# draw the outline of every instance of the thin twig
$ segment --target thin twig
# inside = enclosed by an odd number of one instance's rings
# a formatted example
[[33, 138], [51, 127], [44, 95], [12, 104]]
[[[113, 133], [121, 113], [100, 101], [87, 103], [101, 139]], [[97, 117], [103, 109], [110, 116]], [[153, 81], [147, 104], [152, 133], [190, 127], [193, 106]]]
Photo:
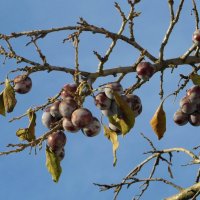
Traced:
[[173, 20], [170, 20], [170, 24], [166, 33], [162, 42], [160, 49], [160, 53], [159, 60], [162, 61], [164, 56], [164, 49], [167, 44], [169, 39], [174, 27], [178, 21], [179, 19], [180, 14], [183, 6], [184, 0], [181, 0], [175, 17]]

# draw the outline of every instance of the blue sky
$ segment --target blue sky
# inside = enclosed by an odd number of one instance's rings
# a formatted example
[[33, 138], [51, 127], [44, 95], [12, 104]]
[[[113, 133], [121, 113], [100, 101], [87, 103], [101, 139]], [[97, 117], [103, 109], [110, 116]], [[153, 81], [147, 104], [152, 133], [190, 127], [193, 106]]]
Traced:
[[[40, 200], [68, 199], [73, 200], [85, 199], [90, 200], [106, 200], [112, 199], [113, 191], [101, 192], [92, 183], [117, 183], [135, 166], [145, 158], [143, 152], [149, 150], [149, 147], [139, 133], [142, 132], [153, 140], [156, 146], [161, 149], [179, 146], [190, 148], [198, 144], [199, 137], [198, 128], [187, 125], [183, 127], [176, 126], [173, 122], [173, 114], [178, 108], [178, 100], [185, 95], [185, 90], [178, 96], [177, 101], [173, 104], [173, 98], [168, 99], [164, 106], [167, 116], [167, 131], [165, 137], [159, 142], [148, 123], [160, 102], [159, 95], [159, 75], [155, 75], [148, 83], [134, 93], [140, 96], [143, 104], [143, 113], [137, 118], [135, 126], [124, 139], [120, 138], [120, 146], [117, 154], [118, 158], [117, 166], [113, 168], [112, 163], [113, 159], [111, 143], [104, 137], [103, 130], [99, 136], [92, 138], [85, 137], [81, 132], [77, 134], [67, 134], [68, 140], [66, 147], [66, 156], [62, 163], [63, 172], [59, 182], [55, 185], [45, 167], [45, 147], [35, 156], [33, 152], [29, 156], [29, 150], [8, 156], [0, 157], [0, 185], [1, 198], [7, 200], [19, 199]], [[121, 20], [118, 13], [114, 7], [114, 1], [105, 1], [84, 0], [71, 1], [59, 0], [55, 1], [43, 0], [27, 1], [23, 0], [17, 1], [8, 0], [1, 2], [0, 13], [0, 33], [6, 34], [28, 30], [45, 29], [62, 26], [73, 25], [78, 21], [79, 17], [83, 17], [90, 23], [102, 26], [112, 31], [117, 31], [120, 26]], [[17, 95], [18, 104], [14, 112], [5, 118], [0, 117], [0, 151], [4, 151], [8, 143], [19, 143], [15, 135], [16, 130], [27, 126], [27, 118], [10, 124], [7, 120], [22, 113], [32, 105], [39, 105], [46, 102], [47, 98], [56, 94], [63, 85], [72, 81], [72, 76], [56, 72], [49, 73], [43, 72], [31, 75], [33, 82], [33, 89], [28, 95]], [[169, 14], [167, 2], [158, 0], [150, 1], [145, 0], [137, 6], [137, 10], [142, 12], [141, 17], [135, 20], [135, 36], [137, 41], [151, 52], [154, 56], [158, 56], [159, 45], [169, 24]], [[191, 36], [195, 28], [194, 18], [191, 14], [191, 2], [186, 0], [180, 21], [166, 48], [165, 58], [177, 57], [184, 53], [191, 45]], [[62, 44], [62, 40], [67, 37], [67, 32], [48, 35], [45, 40], [40, 40], [39, 45], [43, 50], [50, 64], [61, 66], [74, 66], [74, 51], [70, 43]], [[89, 71], [97, 70], [98, 61], [92, 52], [95, 50], [104, 55], [111, 41], [101, 36], [84, 33], [81, 38], [80, 47], [80, 68]], [[117, 66], [128, 66], [135, 62], [139, 54], [130, 46], [119, 41], [105, 68]], [[195, 181], [196, 167], [174, 168], [173, 171], [178, 183], [187, 187]], [[160, 183], [150, 186], [151, 191], [147, 192], [142, 199], [160, 199], [177, 192], [173, 189]], [[177, 86], [178, 79], [176, 75], [180, 73], [187, 74], [191, 69], [187, 66], [183, 66], [178, 70], [173, 74], [166, 70], [164, 87], [166, 95], [172, 92]], [[26, 38], [19, 40], [13, 40], [12, 43], [18, 53], [29, 58], [39, 61], [38, 56], [31, 46], [25, 48]], [[0, 57], [0, 81], [4, 80], [7, 71], [16, 67], [16, 63], [8, 60], [4, 66]], [[129, 200], [133, 195], [138, 193], [137, 187], [132, 187], [128, 190], [123, 190], [118, 200]], [[41, 112], [38, 111], [36, 135], [38, 136], [48, 130], [41, 125]], [[89, 97], [84, 106], [90, 108], [94, 116], [100, 116], [100, 111], [93, 106], [93, 100]], [[135, 80], [135, 74], [130, 74], [122, 82], [125, 89]], [[161, 166], [156, 175], [168, 178], [166, 166]], [[174, 156], [177, 165], [183, 164], [189, 160], [180, 156]], [[94, 86], [116, 79], [112, 77], [100, 78]], [[128, 4], [122, 0], [118, 2], [127, 13], [128, 11]], [[148, 166], [141, 177], [147, 176]]]

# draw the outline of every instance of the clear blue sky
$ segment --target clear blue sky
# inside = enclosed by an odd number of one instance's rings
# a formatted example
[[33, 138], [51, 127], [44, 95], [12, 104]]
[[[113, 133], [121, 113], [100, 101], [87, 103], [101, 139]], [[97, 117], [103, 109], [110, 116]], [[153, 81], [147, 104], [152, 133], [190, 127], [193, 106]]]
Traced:
[[[62, 163], [63, 172], [58, 184], [54, 183], [45, 166], [45, 147], [35, 155], [33, 151], [29, 156], [29, 150], [8, 156], [0, 157], [0, 189], [1, 199], [8, 200], [56, 200], [77, 200], [81, 199], [94, 200], [111, 200], [113, 195], [113, 191], [101, 192], [92, 183], [117, 183], [135, 166], [146, 157], [141, 153], [150, 149], [139, 133], [142, 132], [153, 140], [159, 149], [180, 146], [190, 148], [199, 144], [199, 129], [188, 125], [180, 128], [173, 123], [173, 114], [178, 108], [178, 101], [185, 94], [185, 90], [178, 96], [178, 100], [174, 103], [172, 98], [166, 101], [164, 107], [166, 111], [168, 128], [165, 137], [159, 142], [150, 127], [149, 122], [159, 103], [159, 75], [155, 75], [148, 83], [135, 93], [141, 97], [143, 105], [143, 113], [137, 118], [135, 126], [124, 139], [120, 138], [120, 146], [118, 152], [118, 162], [116, 168], [112, 166], [113, 157], [111, 144], [104, 136], [102, 131], [100, 135], [94, 138], [87, 138], [81, 132], [77, 134], [67, 134], [68, 140], [66, 147], [66, 156]], [[112, 31], [117, 31], [120, 26], [121, 20], [118, 13], [114, 7], [114, 1], [103, 0], [99, 1], [91, 0], [59, 0], [55, 1], [49, 0], [39, 0], [31, 1], [23, 0], [17, 1], [7, 0], [1, 2], [0, 13], [0, 33], [8, 34], [14, 32], [37, 29], [45, 29], [62, 26], [73, 25], [78, 21], [79, 17], [83, 17], [90, 23], [102, 26]], [[47, 98], [57, 93], [63, 85], [72, 81], [72, 76], [60, 73], [44, 73], [32, 74], [33, 90], [27, 95], [17, 95], [18, 104], [14, 112], [5, 118], [0, 117], [0, 151], [8, 150], [5, 146], [9, 143], [18, 143], [15, 133], [18, 128], [27, 127], [27, 118], [11, 124], [7, 120], [23, 113], [32, 105], [39, 105], [46, 102]], [[151, 52], [154, 56], [158, 56], [159, 45], [169, 24], [169, 14], [167, 2], [158, 0], [150, 1], [145, 0], [137, 6], [137, 10], [142, 12], [141, 17], [135, 20], [135, 36], [137, 41]], [[195, 28], [193, 17], [191, 13], [191, 1], [186, 1], [180, 21], [166, 49], [165, 58], [176, 57], [184, 53], [191, 44], [191, 36]], [[39, 44], [43, 50], [50, 64], [74, 67], [74, 51], [70, 43], [62, 44], [62, 40], [67, 36], [67, 32], [47, 36], [45, 40], [40, 40]], [[91, 34], [83, 34], [80, 43], [80, 68], [89, 71], [95, 71], [98, 64], [97, 60], [91, 51], [95, 50], [102, 54], [106, 51], [111, 41]], [[105, 68], [117, 66], [128, 66], [135, 62], [139, 53], [127, 45], [119, 41]], [[180, 156], [173, 156], [179, 160], [175, 162], [179, 167], [173, 169], [174, 175], [182, 186], [189, 186], [195, 179], [195, 167], [179, 168], [180, 164], [190, 161]], [[151, 199], [158, 200], [173, 194], [175, 190], [160, 183], [150, 186], [151, 191], [147, 192], [142, 199]], [[20, 54], [39, 61], [38, 57], [31, 46], [25, 48], [26, 39], [12, 41], [16, 51]], [[177, 77], [166, 71], [164, 87], [167, 95], [177, 88]], [[3, 61], [0, 57], [0, 81], [4, 80], [7, 71], [16, 67], [15, 62], [7, 61], [6, 66], [2, 65]], [[138, 193], [137, 187], [132, 187], [128, 190], [123, 190], [118, 200], [130, 200], [133, 195]], [[47, 130], [41, 123], [41, 111], [37, 116], [37, 126], [36, 133], [38, 137]], [[85, 107], [91, 108], [93, 115], [100, 116], [100, 111], [93, 106], [92, 98], [88, 98]], [[122, 83], [125, 88], [131, 85], [135, 79], [135, 74], [130, 74]], [[167, 173], [167, 167], [161, 165], [156, 177], [163, 176], [170, 179]], [[117, 1], [127, 13], [128, 7], [126, 1]], [[114, 79], [112, 76], [98, 81], [95, 86]], [[188, 72], [191, 67], [184, 66], [175, 74]], [[148, 167], [140, 177], [146, 178]]]

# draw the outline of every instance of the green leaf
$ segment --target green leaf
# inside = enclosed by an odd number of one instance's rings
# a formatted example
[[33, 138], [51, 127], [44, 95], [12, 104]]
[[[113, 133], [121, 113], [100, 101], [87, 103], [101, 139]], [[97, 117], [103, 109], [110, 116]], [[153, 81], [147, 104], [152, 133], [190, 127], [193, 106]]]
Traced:
[[195, 73], [191, 74], [189, 77], [192, 81], [194, 85], [199, 85], [200, 87], [200, 75], [199, 75]]
[[114, 97], [115, 101], [122, 112], [123, 114], [123, 116], [114, 115], [114, 116], [109, 117], [109, 119], [110, 123], [111, 123], [118, 127], [124, 137], [133, 127], [135, 122], [134, 112], [130, 107], [126, 101], [124, 101], [118, 93], [114, 92]]
[[46, 150], [46, 166], [49, 172], [52, 176], [52, 178], [54, 182], [58, 182], [59, 180], [59, 178], [62, 172], [62, 168], [61, 168], [59, 159], [56, 156], [50, 149], [47, 145]]
[[117, 160], [116, 152], [119, 146], [118, 137], [116, 132], [111, 130], [112, 129], [107, 128], [109, 127], [104, 126], [104, 135], [112, 142], [113, 148], [113, 158], [114, 156], [113, 166], [116, 166]]
[[3, 92], [3, 100], [5, 109], [7, 113], [8, 113], [12, 112], [17, 102], [16, 98], [15, 97], [15, 93], [13, 87], [11, 85], [9, 80], [7, 78], [5, 81], [5, 88]]
[[1, 92], [0, 97], [0, 114], [4, 116], [6, 115], [6, 113], [3, 99], [3, 92]]
[[152, 128], [158, 137], [159, 140], [163, 137], [166, 130], [166, 115], [164, 110], [163, 109], [163, 102], [164, 102], [163, 100], [157, 109], [155, 113], [150, 122]]
[[35, 134], [36, 117], [36, 116], [35, 112], [30, 109], [29, 111], [28, 109], [29, 124], [28, 128], [20, 129], [16, 132], [16, 134], [19, 138], [19, 139], [23, 141], [24, 140], [28, 140], [26, 141], [30, 142], [36, 139]]

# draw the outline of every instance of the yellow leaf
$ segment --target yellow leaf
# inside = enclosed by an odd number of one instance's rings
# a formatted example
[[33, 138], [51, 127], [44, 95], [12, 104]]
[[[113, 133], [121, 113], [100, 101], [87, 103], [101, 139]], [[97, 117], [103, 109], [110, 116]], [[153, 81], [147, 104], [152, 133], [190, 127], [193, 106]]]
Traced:
[[191, 74], [189, 77], [192, 81], [194, 85], [200, 85], [200, 75], [199, 75], [195, 73], [196, 74]]
[[19, 138], [21, 140], [27, 140], [29, 142], [33, 141], [34, 139], [35, 141], [35, 130], [36, 120], [36, 116], [35, 112], [34, 112], [30, 109], [29, 111], [28, 109], [29, 124], [28, 128], [21, 129], [21, 128], [17, 130], [16, 134]]
[[130, 128], [123, 118], [121, 118], [117, 115], [112, 115], [114, 116], [109, 116], [108, 118], [110, 123], [111, 123], [117, 127], [119, 129], [123, 136], [130, 131]]
[[52, 152], [48, 146], [46, 148], [46, 166], [49, 172], [52, 176], [52, 178], [54, 182], [58, 182], [59, 180], [59, 178], [62, 172], [62, 169], [60, 165], [60, 161], [59, 160], [55, 154], [55, 153]]
[[112, 142], [113, 146], [113, 158], [114, 156], [113, 166], [116, 166], [117, 160], [116, 152], [119, 146], [118, 138], [117, 133], [113, 131], [105, 126], [104, 127], [104, 135]]
[[21, 128], [17, 130], [16, 135], [18, 138], [19, 136], [19, 139], [23, 141], [23, 140], [27, 140], [28, 132], [28, 128], [21, 129]]
[[157, 109], [155, 113], [150, 122], [152, 128], [158, 137], [159, 140], [163, 137], [166, 130], [166, 115], [164, 110], [163, 109], [163, 100]]
[[10, 82], [7, 78], [5, 81], [5, 88], [3, 92], [3, 100], [5, 109], [7, 113], [12, 112], [17, 102], [15, 98], [15, 93], [13, 88], [10, 84]]
[[0, 114], [4, 116], [6, 115], [6, 113], [3, 99], [3, 92], [1, 92], [0, 97]]
[[117, 105], [121, 111], [122, 112], [122, 116], [115, 115], [111, 117], [109, 117], [109, 121], [113, 124], [119, 128], [122, 133], [123, 136], [127, 134], [132, 128], [134, 126], [135, 120], [134, 113], [133, 111], [128, 104], [118, 93], [115, 92], [113, 93], [115, 101]]

